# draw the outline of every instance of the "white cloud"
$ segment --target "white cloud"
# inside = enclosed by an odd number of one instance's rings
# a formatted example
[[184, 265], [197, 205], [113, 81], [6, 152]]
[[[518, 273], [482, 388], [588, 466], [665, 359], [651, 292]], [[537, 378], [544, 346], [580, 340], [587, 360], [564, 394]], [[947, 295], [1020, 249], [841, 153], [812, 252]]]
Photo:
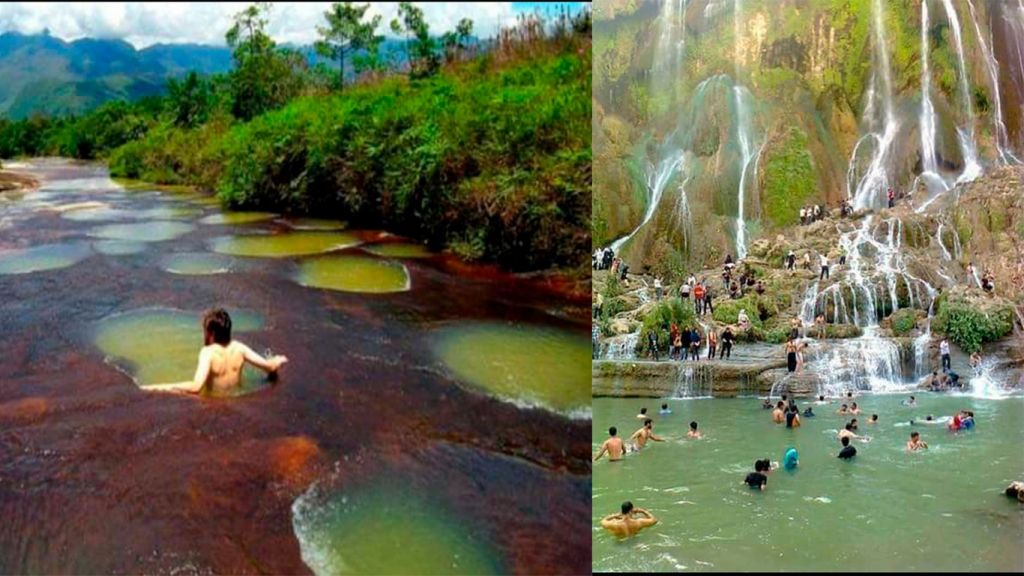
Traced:
[[[1, 2], [0, 7], [0, 32], [15, 31], [30, 34], [48, 29], [53, 36], [69, 41], [84, 37], [105, 38], [120, 38], [140, 48], [159, 43], [193, 43], [223, 45], [225, 33], [230, 26], [234, 14], [249, 6], [249, 2], [182, 2], [61, 3], [55, 2]], [[473, 3], [446, 2], [442, 3], [417, 3], [434, 33], [451, 30], [462, 17], [474, 20], [474, 33], [482, 37], [492, 37], [501, 26], [513, 23], [515, 16], [511, 2], [495, 3]], [[281, 2], [272, 5], [267, 32], [279, 43], [309, 44], [316, 39], [316, 25], [323, 23], [323, 12], [329, 8], [330, 2], [295, 3]], [[383, 15], [378, 33], [391, 36], [389, 22], [398, 15], [398, 3], [372, 3], [369, 13]]]

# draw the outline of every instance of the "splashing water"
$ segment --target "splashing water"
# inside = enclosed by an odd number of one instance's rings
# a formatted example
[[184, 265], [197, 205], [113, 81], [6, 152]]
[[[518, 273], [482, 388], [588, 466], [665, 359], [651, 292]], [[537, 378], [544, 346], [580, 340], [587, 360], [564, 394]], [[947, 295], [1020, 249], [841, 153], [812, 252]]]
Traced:
[[636, 359], [635, 350], [639, 340], [640, 332], [638, 331], [632, 333], [611, 337], [606, 340], [607, 345], [603, 359], [608, 360], [622, 361]]

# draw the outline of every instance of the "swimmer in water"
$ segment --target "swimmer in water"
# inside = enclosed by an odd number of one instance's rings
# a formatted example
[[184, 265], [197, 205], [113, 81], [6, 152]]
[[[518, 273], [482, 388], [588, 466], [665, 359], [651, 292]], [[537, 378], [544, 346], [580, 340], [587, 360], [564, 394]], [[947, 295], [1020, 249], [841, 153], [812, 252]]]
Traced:
[[815, 415], [813, 411], [811, 406], [809, 406], [804, 410], [803, 415], [805, 417], [814, 417]]
[[634, 508], [631, 502], [628, 501], [622, 504], [620, 514], [612, 514], [605, 517], [600, 521], [602, 527], [620, 538], [625, 538], [633, 535], [645, 528], [655, 525], [658, 521], [651, 513], [644, 509]]
[[917, 450], [929, 449], [926, 443], [920, 439], [920, 436], [918, 432], [912, 432], [910, 438], [906, 446], [908, 452], [919, 451]]
[[876, 414], [872, 414], [872, 415], [868, 422], [870, 424], [877, 424], [878, 422], [878, 415]]
[[609, 428], [609, 437], [606, 441], [602, 443], [600, 451], [593, 459], [594, 463], [607, 453], [610, 461], [616, 461], [621, 460], [625, 451], [625, 446], [621, 438], [617, 437], [617, 428], [613, 426]]
[[765, 490], [768, 481], [767, 472], [771, 469], [767, 460], [757, 460], [755, 463], [755, 471], [748, 474], [743, 482], [743, 483], [748, 485], [751, 489]]
[[853, 402], [850, 408], [850, 413], [853, 414], [860, 414], [860, 410], [856, 402]]
[[943, 423], [943, 421], [935, 419], [933, 415], [929, 415], [923, 420], [911, 420], [910, 423], [912, 425], [939, 425]]
[[660, 414], [663, 415], [671, 414], [672, 412], [670, 408], [669, 410], [667, 403], [663, 403], [661, 407]]
[[914, 396], [913, 395], [909, 397], [909, 400], [903, 402], [907, 406], [916, 406], [916, 400]]
[[793, 470], [799, 465], [797, 449], [790, 447], [784, 455], [783, 462], [783, 467], [788, 470]]
[[238, 388], [242, 382], [242, 366], [247, 362], [265, 371], [274, 378], [281, 367], [289, 360], [284, 356], [274, 356], [266, 359], [241, 342], [231, 338], [232, 321], [229, 315], [222, 307], [205, 312], [202, 321], [205, 345], [199, 352], [197, 369], [192, 381], [148, 386], [143, 387], [147, 391], [198, 393], [205, 391], [221, 393]]
[[850, 421], [851, 430], [855, 431], [858, 430], [858, 419], [855, 418]]
[[773, 410], [772, 415], [773, 423], [780, 424], [784, 422], [784, 407], [785, 405], [783, 401], [779, 401], [776, 406], [775, 410]]
[[762, 409], [770, 410], [774, 407], [773, 406], [768, 398], [764, 398], [762, 405]]
[[644, 426], [635, 432], [630, 438], [632, 443], [633, 441], [634, 451], [637, 451], [645, 447], [647, 440], [662, 442], [664, 439], [655, 435], [653, 432], [653, 421], [649, 418], [644, 421]]
[[841, 406], [836, 412], [836, 414], [847, 414], [849, 413], [848, 409], [847, 404], [843, 403]]
[[829, 403], [825, 400], [825, 396], [823, 395], [819, 395], [818, 400], [816, 403], [820, 405]]
[[648, 418], [647, 413], [647, 408], [645, 407], [640, 409], [640, 413], [635, 417], [638, 419], [644, 420]]
[[852, 458], [857, 454], [856, 448], [850, 445], [850, 437], [844, 437], [840, 440], [843, 447], [836, 457], [847, 460]]
[[703, 438], [701, 434], [698, 430], [698, 424], [695, 420], [690, 423], [690, 429], [687, 434], [687, 438], [700, 439]]

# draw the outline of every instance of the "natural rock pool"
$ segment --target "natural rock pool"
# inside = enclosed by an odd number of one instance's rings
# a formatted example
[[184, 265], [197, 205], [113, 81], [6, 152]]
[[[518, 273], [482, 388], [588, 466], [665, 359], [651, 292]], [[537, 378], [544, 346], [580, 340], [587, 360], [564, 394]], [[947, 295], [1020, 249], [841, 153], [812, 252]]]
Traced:
[[[564, 364], [583, 364], [590, 321], [584, 300], [551, 283], [514, 276], [438, 254], [420, 258], [373, 255], [362, 249], [386, 237], [380, 231], [338, 230], [338, 223], [281, 218], [204, 225], [199, 219], [221, 214], [221, 206], [205, 197], [133, 182], [130, 190], [111, 180], [100, 165], [36, 158], [20, 169], [40, 179], [42, 187], [0, 204], [0, 354], [6, 361], [0, 392], [0, 518], [0, 571], [24, 573], [253, 573], [305, 573], [329, 570], [309, 555], [349, 549], [345, 527], [369, 511], [381, 529], [402, 527], [404, 540], [366, 533], [357, 543], [378, 558], [339, 556], [348, 565], [385, 572], [408, 570], [402, 555], [415, 550], [423, 567], [454, 566], [474, 572], [584, 572], [590, 569], [590, 535], [580, 529], [590, 512], [589, 420], [492, 396], [487, 379], [502, 379], [503, 394], [532, 394], [528, 381], [508, 383], [515, 364], [477, 369], [454, 363], [434, 345], [449, 328], [482, 324], [559, 334], [568, 344], [555, 346]], [[257, 351], [287, 355], [290, 361], [272, 387], [259, 372], [246, 377], [248, 395], [230, 399], [146, 393], [136, 383], [190, 380], [202, 341], [201, 312], [222, 305], [233, 315], [236, 337]], [[295, 279], [305, 262], [345, 257], [403, 270], [406, 290], [377, 293], [305, 287]], [[548, 339], [497, 340], [480, 352], [526, 359], [547, 355]], [[566, 373], [557, 362], [545, 361], [530, 368], [553, 383]], [[99, 213], [85, 219], [65, 218], [60, 206], [90, 205]], [[379, 270], [354, 267], [345, 282], [374, 280]], [[566, 396], [589, 395], [588, 377], [574, 386]], [[332, 230], [296, 230], [295, 224]]]
[[[1002, 491], [1024, 471], [1024, 398], [1018, 396], [999, 400], [916, 392], [918, 407], [903, 406], [906, 394], [856, 396], [863, 413], [857, 416], [835, 415], [839, 403], [821, 405], [798, 400], [801, 411], [810, 406], [816, 414], [794, 430], [774, 423], [758, 398], [672, 400], [594, 398], [593, 403], [593, 447], [595, 454], [613, 425], [625, 441], [643, 424], [636, 414], [645, 406], [654, 421], [654, 433], [667, 441], [655, 442], [615, 463], [603, 458], [593, 465], [593, 567], [595, 571], [1015, 571], [1024, 570], [1020, 544], [1024, 539], [1024, 509]], [[621, 542], [599, 526], [601, 517], [615, 513], [626, 500], [658, 517], [659, 523]], [[757, 459], [780, 460], [788, 447], [797, 448], [800, 465], [792, 472], [780, 468], [770, 473], [766, 491], [758, 492], [741, 483]], [[977, 423], [973, 430], [953, 434], [941, 425], [909, 426], [912, 418], [948, 416], [960, 408], [974, 411]], [[857, 434], [873, 437], [869, 443], [853, 442], [858, 452], [852, 461], [839, 460], [836, 432], [855, 416], [859, 421]], [[930, 449], [910, 454], [904, 450], [911, 431], [918, 431]], [[691, 421], [696, 421], [705, 438], [696, 441], [685, 438]], [[659, 415], [660, 404], [669, 403], [672, 414]], [[879, 414], [879, 424], [867, 424], [872, 414]]]

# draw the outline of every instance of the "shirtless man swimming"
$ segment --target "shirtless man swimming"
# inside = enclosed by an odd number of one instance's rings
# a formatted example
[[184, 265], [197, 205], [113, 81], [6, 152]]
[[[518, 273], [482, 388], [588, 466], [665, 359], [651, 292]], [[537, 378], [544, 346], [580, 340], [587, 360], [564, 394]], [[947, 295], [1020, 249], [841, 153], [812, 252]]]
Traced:
[[659, 442], [664, 441], [664, 439], [655, 435], [653, 432], [653, 421], [649, 418], [644, 421], [644, 426], [635, 432], [630, 438], [634, 445], [634, 449], [637, 450], [641, 449], [645, 446], [648, 439]]
[[593, 458], [595, 462], [601, 458], [607, 452], [610, 461], [617, 461], [621, 459], [625, 451], [625, 446], [621, 438], [617, 437], [617, 428], [613, 426], [609, 428], [609, 439], [602, 443], [600, 452]]
[[196, 372], [192, 381], [168, 384], [145, 386], [145, 390], [195, 393], [208, 392], [218, 394], [234, 390], [242, 384], [242, 367], [247, 362], [273, 375], [287, 362], [286, 356], [274, 356], [268, 359], [258, 354], [242, 343], [231, 338], [231, 318], [223, 308], [206, 311], [203, 318], [204, 347], [200, 350]]
[[907, 443], [906, 448], [908, 452], [912, 452], [928, 448], [927, 444], [922, 440], [920, 438], [920, 434], [917, 432], [912, 432], [910, 439]]
[[777, 404], [775, 408], [772, 413], [772, 419], [774, 423], [779, 424], [784, 423], [784, 408], [785, 406], [784, 402], [780, 400]]
[[[620, 538], [628, 537], [637, 533], [644, 528], [655, 525], [658, 521], [651, 513], [646, 510], [638, 508], [634, 508], [631, 502], [627, 501], [621, 505], [621, 514], [612, 514], [605, 517], [601, 520], [601, 526], [615, 535]], [[634, 517], [639, 514], [642, 517]]]

